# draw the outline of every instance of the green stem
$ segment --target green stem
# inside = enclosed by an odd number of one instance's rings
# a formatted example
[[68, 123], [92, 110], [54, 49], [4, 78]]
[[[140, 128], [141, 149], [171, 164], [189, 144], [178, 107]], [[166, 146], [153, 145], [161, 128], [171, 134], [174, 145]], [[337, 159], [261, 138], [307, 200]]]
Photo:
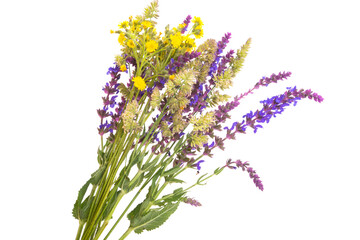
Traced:
[[118, 239], [121, 240], [122, 240], [126, 238], [133, 230], [133, 228], [129, 227], [125, 233]]
[[79, 225], [77, 233], [76, 238], [75, 240], [79, 240], [81, 235], [81, 234], [84, 224], [85, 223], [80, 220], [79, 221]]

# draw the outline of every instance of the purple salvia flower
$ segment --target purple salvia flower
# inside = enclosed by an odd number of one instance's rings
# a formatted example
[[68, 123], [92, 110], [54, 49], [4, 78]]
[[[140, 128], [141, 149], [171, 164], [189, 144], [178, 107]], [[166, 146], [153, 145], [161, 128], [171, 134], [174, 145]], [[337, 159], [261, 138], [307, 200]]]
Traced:
[[218, 67], [217, 71], [217, 75], [219, 75], [223, 74], [226, 69], [227, 69], [226, 64], [230, 63], [232, 58], [233, 58], [233, 54], [235, 53], [234, 50], [230, 50], [222, 59]]
[[187, 25], [182, 29], [181, 33], [184, 34], [187, 30], [189, 24], [192, 18], [189, 14], [184, 21], [183, 24]]
[[238, 124], [242, 129], [248, 126], [253, 127], [255, 134], [258, 128], [263, 128], [259, 123], [264, 123], [264, 122], [268, 123], [272, 117], [276, 117], [277, 114], [281, 114], [286, 106], [288, 106], [292, 104], [296, 105], [297, 101], [306, 98], [313, 99], [319, 103], [323, 101], [323, 97], [313, 92], [310, 89], [306, 90], [302, 89], [297, 91], [296, 87], [291, 88], [287, 88], [288, 90], [284, 94], [272, 97], [259, 102], [263, 104], [263, 109], [253, 112], [251, 111], [247, 114], [243, 116], [246, 119], [240, 124]]
[[185, 199], [183, 201], [186, 203], [196, 207], [201, 206], [202, 206], [201, 203], [194, 199], [193, 198], [185, 197]]
[[201, 169], [200, 163], [201, 165], [201, 163], [206, 161], [203, 160], [201, 160], [197, 162], [196, 165], [198, 171], [202, 170]]
[[[250, 167], [248, 162], [244, 162], [244, 163], [240, 160], [234, 161], [236, 162], [231, 162], [231, 160], [230, 158], [227, 162], [226, 167], [230, 168], [231, 169], [241, 168], [244, 172], [246, 170], [249, 174], [250, 178], [253, 179], [254, 184], [255, 184], [262, 192], [264, 188], [262, 182], [254, 169]], [[235, 166], [232, 165], [235, 164]]]
[[166, 66], [166, 70], [167, 69], [169, 74], [175, 74], [179, 68], [182, 68], [185, 64], [193, 59], [198, 58], [196, 57], [200, 56], [201, 52], [192, 51], [191, 53], [189, 52], [187, 52], [182, 55], [178, 56], [177, 60], [171, 59], [170, 63]]
[[225, 122], [226, 119], [231, 117], [230, 116], [228, 113], [235, 108], [240, 104], [239, 100], [241, 99], [236, 96], [234, 99], [234, 101], [228, 102], [224, 105], [220, 105], [216, 111], [215, 109], [215, 116], [217, 123], [220, 123]]
[[[220, 55], [223, 51], [225, 48], [231, 37], [231, 32], [230, 34], [229, 32], [225, 34], [224, 37], [221, 38], [223, 39], [217, 42], [217, 50], [215, 54], [215, 59], [211, 65], [210, 68], [208, 75], [211, 77], [213, 77], [213, 74], [217, 71], [218, 67], [217, 66], [221, 58]], [[214, 81], [211, 80], [211, 84], [214, 84]]]
[[269, 77], [264, 77], [259, 80], [252, 89], [250, 89], [246, 92], [240, 95], [240, 99], [248, 95], [253, 93], [254, 90], [259, 88], [261, 86], [267, 86], [271, 83], [278, 83], [276, 82], [282, 80], [286, 79], [291, 76], [292, 73], [290, 72], [282, 72], [284, 73], [279, 72], [278, 74], [273, 74]]

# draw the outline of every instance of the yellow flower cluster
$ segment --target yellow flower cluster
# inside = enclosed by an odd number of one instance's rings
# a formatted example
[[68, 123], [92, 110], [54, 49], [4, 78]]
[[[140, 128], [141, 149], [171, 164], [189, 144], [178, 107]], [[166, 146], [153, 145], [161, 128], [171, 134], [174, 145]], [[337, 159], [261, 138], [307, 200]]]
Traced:
[[158, 43], [156, 41], [152, 40], [148, 41], [145, 45], [146, 49], [147, 52], [151, 53], [155, 51], [158, 47]]
[[135, 77], [131, 80], [134, 82], [134, 86], [138, 88], [138, 89], [142, 91], [146, 88], [146, 84], [143, 78], [139, 76]]

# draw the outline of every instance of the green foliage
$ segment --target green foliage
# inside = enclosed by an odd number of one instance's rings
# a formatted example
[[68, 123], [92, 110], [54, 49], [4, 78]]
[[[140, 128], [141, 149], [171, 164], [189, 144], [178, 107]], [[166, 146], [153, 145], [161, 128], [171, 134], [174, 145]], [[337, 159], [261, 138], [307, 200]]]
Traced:
[[89, 186], [91, 184], [95, 186], [98, 185], [105, 171], [105, 167], [101, 165], [101, 167], [92, 174], [91, 173], [91, 178], [82, 186], [78, 193], [78, 196], [73, 208], [72, 213], [74, 217], [75, 218], [80, 220], [84, 222], [86, 222], [90, 209], [90, 208], [93, 198], [91, 198], [90, 201], [88, 196], [83, 202], [84, 197]]
[[143, 216], [140, 216], [136, 217], [132, 216], [133, 218], [129, 226], [133, 228], [135, 233], [141, 233], [145, 230], [150, 231], [159, 227], [177, 210], [179, 203], [179, 202], [175, 203], [169, 203], [164, 206], [164, 207], [157, 209], [152, 209]]
[[169, 183], [185, 183], [185, 181], [178, 179], [174, 178], [170, 176], [171, 177], [165, 177], [165, 181]]
[[180, 202], [185, 195], [186, 193], [187, 192], [182, 189], [184, 188], [178, 188], [173, 191], [173, 193], [165, 195], [160, 199], [156, 201], [155, 201], [154, 205], [162, 206], [168, 203], [179, 202]]
[[96, 170], [92, 175], [91, 173], [90, 183], [94, 185], [98, 185], [105, 171], [106, 167], [104, 166], [100, 166], [98, 170]]
[[116, 200], [121, 193], [121, 191], [117, 191], [112, 197], [110, 193], [106, 202], [105, 209], [105, 210], [103, 214], [102, 220], [103, 220], [109, 215], [113, 208], [116, 202]]
[[84, 208], [86, 207], [81, 204], [87, 190], [89, 185], [90, 185], [91, 179], [89, 179], [81, 188], [79, 191], [78, 196], [73, 208], [72, 213], [74, 217], [74, 218], [78, 219], [82, 221], [85, 221], [84, 217], [83, 219], [84, 213]]
[[122, 83], [120, 83], [119, 87], [118, 87], [121, 94], [127, 99], [130, 97], [130, 92], [128, 88]]
[[152, 161], [148, 161], [150, 162], [144, 164], [141, 169], [142, 171], [146, 172], [153, 168], [153, 166], [157, 163], [161, 156], [162, 155], [157, 155]]
[[163, 177], [165, 177], [173, 174], [179, 171], [181, 168], [180, 166], [176, 166], [172, 168], [168, 170], [167, 170], [160, 175]]

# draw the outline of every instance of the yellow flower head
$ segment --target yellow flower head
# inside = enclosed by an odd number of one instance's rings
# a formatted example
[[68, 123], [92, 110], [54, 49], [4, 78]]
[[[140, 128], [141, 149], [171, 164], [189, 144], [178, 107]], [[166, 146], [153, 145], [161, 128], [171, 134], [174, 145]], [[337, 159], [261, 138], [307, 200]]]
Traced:
[[114, 30], [110, 30], [110, 34], [113, 34], [114, 32]]
[[146, 50], [147, 51], [150, 53], [154, 52], [158, 47], [158, 43], [156, 41], [152, 40], [150, 41], [145, 44]]
[[141, 23], [144, 28], [146, 29], [147, 28], [151, 28], [152, 27], [152, 23], [148, 21], [144, 21]]
[[201, 21], [200, 17], [196, 17], [196, 15], [192, 21], [195, 25], [199, 25], [202, 26], [203, 24], [202, 19]]
[[180, 33], [175, 34], [177, 35], [171, 35], [170, 37], [171, 41], [171, 45], [172, 44], [174, 48], [179, 48], [182, 42], [182, 35], [181, 37]]
[[201, 26], [199, 24], [198, 28], [197, 26], [193, 32], [196, 38], [198, 39], [202, 37], [203, 37], [203, 30]]
[[170, 80], [174, 80], [175, 79], [175, 75], [170, 75], [169, 78]]
[[121, 65], [120, 67], [120, 71], [125, 72], [127, 70], [126, 65]]
[[134, 82], [134, 86], [138, 88], [138, 89], [142, 91], [146, 88], [146, 84], [143, 78], [139, 76], [137, 77], [135, 77], [131, 80]]
[[118, 40], [118, 41], [122, 46], [124, 44], [125, 38], [125, 34], [121, 32], [119, 35]]
[[127, 42], [127, 46], [131, 48], [134, 48], [135, 46], [135, 42], [134, 44], [133, 40], [130, 40]]
[[128, 27], [129, 26], [129, 22], [127, 21], [125, 21], [123, 22], [118, 25], [120, 29], [121, 28], [125, 28], [124, 29]]

